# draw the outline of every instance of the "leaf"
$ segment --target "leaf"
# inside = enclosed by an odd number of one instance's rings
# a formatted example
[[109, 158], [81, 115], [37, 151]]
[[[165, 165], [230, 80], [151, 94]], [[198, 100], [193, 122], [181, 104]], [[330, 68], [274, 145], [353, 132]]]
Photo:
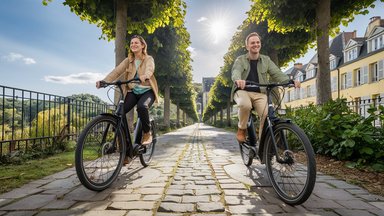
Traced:
[[357, 164], [356, 162], [346, 162], [345, 165], [346, 167], [350, 168], [354, 168], [358, 165]]
[[366, 147], [361, 148], [359, 151], [361, 154], [365, 154], [372, 155], [374, 152], [372, 148]]

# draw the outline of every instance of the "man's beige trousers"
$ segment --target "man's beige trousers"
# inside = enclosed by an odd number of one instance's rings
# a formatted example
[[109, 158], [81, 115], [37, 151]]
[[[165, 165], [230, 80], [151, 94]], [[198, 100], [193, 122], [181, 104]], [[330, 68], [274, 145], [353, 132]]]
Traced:
[[254, 92], [250, 92], [243, 90], [237, 90], [234, 95], [234, 99], [238, 107], [238, 116], [239, 120], [238, 124], [238, 128], [242, 129], [246, 129], [247, 128], [247, 124], [251, 109], [254, 107], [260, 119], [260, 124], [259, 135], [259, 139], [261, 136], [263, 125], [267, 115], [267, 97], [265, 94], [261, 93]]

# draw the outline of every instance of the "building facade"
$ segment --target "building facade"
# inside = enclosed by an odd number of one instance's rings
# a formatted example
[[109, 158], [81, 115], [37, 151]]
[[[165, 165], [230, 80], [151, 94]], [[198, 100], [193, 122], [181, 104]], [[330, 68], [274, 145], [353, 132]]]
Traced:
[[[354, 101], [361, 105], [366, 105], [370, 103], [374, 103], [376, 98], [384, 98], [384, 20], [379, 17], [373, 17], [366, 29], [364, 37], [356, 37], [356, 32], [343, 32], [336, 36], [330, 43], [330, 68], [332, 99], [345, 98], [349, 101]], [[284, 105], [292, 107], [305, 106], [311, 103], [316, 103], [316, 76], [318, 68], [317, 61], [317, 53], [309, 62], [303, 65], [299, 63], [284, 73], [289, 74], [302, 82], [301, 88], [297, 89], [292, 88], [286, 91], [284, 98]]]
[[209, 96], [209, 92], [214, 83], [215, 79], [215, 77], [203, 77], [202, 82], [202, 106], [201, 108], [202, 112], [203, 112], [205, 108], [208, 103]]

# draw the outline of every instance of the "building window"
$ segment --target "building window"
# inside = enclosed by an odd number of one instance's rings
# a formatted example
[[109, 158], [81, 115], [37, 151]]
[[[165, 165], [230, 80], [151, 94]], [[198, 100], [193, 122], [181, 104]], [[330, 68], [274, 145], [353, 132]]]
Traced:
[[355, 71], [355, 85], [357, 86], [362, 85], [366, 83], [368, 83], [368, 68], [369, 67], [365, 66], [360, 68], [356, 70]]
[[286, 103], [290, 101], [289, 95], [290, 97], [290, 91], [288, 91], [287, 94], [284, 95], [284, 102]]
[[300, 88], [296, 88], [295, 91], [295, 98], [298, 100], [302, 98], [300, 94]]
[[312, 97], [311, 92], [311, 87], [309, 84], [309, 87], [308, 85], [306, 89], [307, 93], [306, 92], [307, 96], [308, 97]]
[[346, 89], [352, 87], [352, 72], [349, 72], [342, 74], [342, 83], [341, 87], [342, 89]]
[[372, 64], [371, 65], [371, 81], [374, 82], [378, 81], [378, 64], [377, 62]]
[[330, 70], [332, 70], [336, 68], [336, 59], [332, 59], [331, 61], [330, 59]]
[[379, 80], [380, 80], [384, 78], [384, 60], [380, 60], [379, 62], [378, 60], [378, 74], [377, 72], [378, 76], [377, 75], [378, 79]]
[[347, 61], [349, 61], [353, 60], [357, 58], [357, 47], [354, 48], [346, 52]]
[[309, 79], [315, 76], [315, 70], [317, 69], [314, 68], [312, 69], [310, 69], [310, 70], [306, 72], [306, 79]]
[[295, 99], [295, 93], [294, 95], [295, 91], [293, 90], [289, 92], [290, 96], [288, 97], [290, 97], [290, 101], [294, 101]]
[[304, 88], [300, 88], [300, 92], [302, 100], [303, 99], [307, 97], [307, 96], [306, 92]]
[[297, 72], [296, 76], [296, 80], [300, 80], [298, 81], [303, 82], [305, 79], [305, 74], [300, 71], [298, 72]]
[[337, 76], [333, 76], [332, 78], [331, 76], [331, 90], [332, 92], [337, 90]]

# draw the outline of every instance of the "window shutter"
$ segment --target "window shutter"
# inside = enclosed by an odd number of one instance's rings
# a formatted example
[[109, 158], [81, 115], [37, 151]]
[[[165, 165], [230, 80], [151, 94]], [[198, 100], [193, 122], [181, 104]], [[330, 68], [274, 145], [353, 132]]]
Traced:
[[384, 60], [380, 60], [378, 63], [378, 80], [382, 79], [383, 77], [384, 79]]

